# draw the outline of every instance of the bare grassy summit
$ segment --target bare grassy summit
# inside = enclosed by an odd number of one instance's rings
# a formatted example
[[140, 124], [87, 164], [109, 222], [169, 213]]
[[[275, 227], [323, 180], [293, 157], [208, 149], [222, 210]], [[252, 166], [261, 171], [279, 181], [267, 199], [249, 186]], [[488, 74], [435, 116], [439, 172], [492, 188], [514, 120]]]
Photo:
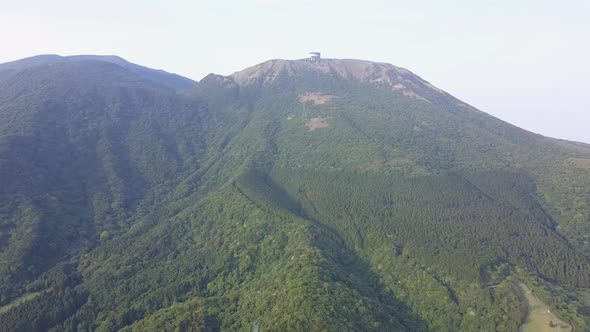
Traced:
[[273, 59], [234, 73], [231, 76], [238, 85], [243, 86], [254, 84], [271, 84], [279, 82], [283, 78], [288, 77], [292, 78], [307, 75], [330, 75], [336, 78], [374, 84], [399, 92], [405, 96], [425, 101], [429, 99], [423, 94], [446, 94], [440, 89], [427, 82], [408, 70], [391, 64], [352, 59], [323, 59], [319, 61], [310, 61], [306, 59], [295, 60]]

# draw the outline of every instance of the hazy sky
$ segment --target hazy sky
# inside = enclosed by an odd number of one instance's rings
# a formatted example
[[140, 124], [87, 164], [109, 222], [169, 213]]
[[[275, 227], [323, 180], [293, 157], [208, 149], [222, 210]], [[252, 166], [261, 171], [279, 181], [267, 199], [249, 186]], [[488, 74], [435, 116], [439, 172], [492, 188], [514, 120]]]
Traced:
[[590, 0], [417, 1], [376, 0], [351, 1], [342, 0], [290, 1], [285, 0], [197, 1], [103, 0], [99, 1], [67, 0], [0, 0], [0, 63], [38, 54], [116, 54], [136, 63], [177, 73], [198, 80], [210, 72], [228, 74], [271, 58], [302, 58], [311, 50], [321, 51], [324, 57], [364, 59], [390, 63], [407, 68], [435, 85], [480, 109], [526, 129], [549, 136], [590, 142]]

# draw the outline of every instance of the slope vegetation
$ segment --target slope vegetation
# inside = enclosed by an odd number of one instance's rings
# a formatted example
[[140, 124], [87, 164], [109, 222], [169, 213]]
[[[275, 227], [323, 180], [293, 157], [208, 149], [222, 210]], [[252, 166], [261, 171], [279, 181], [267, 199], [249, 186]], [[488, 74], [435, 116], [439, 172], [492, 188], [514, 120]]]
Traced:
[[590, 228], [590, 171], [584, 165], [590, 154], [587, 145], [546, 138], [512, 126], [468, 106], [406, 70], [392, 65], [354, 60], [324, 60], [320, 62], [272, 60], [227, 77], [211, 74], [186, 92], [169, 85], [169, 76], [145, 76], [121, 62], [79, 58], [61, 61], [34, 58], [0, 66], [0, 256], [0, 331], [148, 331], [153, 330], [236, 331], [516, 331], [525, 322], [528, 306], [521, 296], [520, 282], [532, 288], [561, 320], [581, 331], [586, 328], [586, 309], [568, 290], [590, 286], [587, 238]]

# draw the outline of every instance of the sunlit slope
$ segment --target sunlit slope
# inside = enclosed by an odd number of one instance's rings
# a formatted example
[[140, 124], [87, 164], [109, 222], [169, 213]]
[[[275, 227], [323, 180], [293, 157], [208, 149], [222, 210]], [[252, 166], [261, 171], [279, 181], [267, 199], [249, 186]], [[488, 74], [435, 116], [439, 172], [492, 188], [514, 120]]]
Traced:
[[244, 96], [257, 95], [256, 107], [273, 121], [276, 143], [281, 152], [277, 162], [286, 167], [322, 169], [352, 169], [408, 174], [434, 174], [451, 171], [507, 170], [525, 174], [535, 181], [538, 196], [544, 208], [550, 212], [556, 228], [578, 249], [588, 253], [587, 238], [590, 222], [590, 149], [588, 145], [552, 139], [528, 132], [477, 110], [445, 93], [404, 69], [390, 65], [353, 60], [336, 60], [328, 59], [321, 62], [273, 60], [237, 73], [232, 76]]

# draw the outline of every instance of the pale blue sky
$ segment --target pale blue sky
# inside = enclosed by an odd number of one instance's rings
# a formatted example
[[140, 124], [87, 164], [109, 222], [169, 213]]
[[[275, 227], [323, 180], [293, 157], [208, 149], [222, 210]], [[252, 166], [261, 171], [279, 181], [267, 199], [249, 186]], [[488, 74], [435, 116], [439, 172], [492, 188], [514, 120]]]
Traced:
[[0, 0], [0, 63], [42, 53], [73, 54], [116, 54], [136, 63], [177, 73], [198, 80], [210, 72], [228, 74], [271, 58], [302, 58], [311, 50], [320, 50], [325, 57], [365, 59], [390, 63], [407, 68], [439, 87], [480, 109], [526, 129], [550, 136], [590, 142], [590, 0], [415, 1], [375, 0], [353, 1], [317, 1], [257, 0], [229, 1], [144, 1]]

